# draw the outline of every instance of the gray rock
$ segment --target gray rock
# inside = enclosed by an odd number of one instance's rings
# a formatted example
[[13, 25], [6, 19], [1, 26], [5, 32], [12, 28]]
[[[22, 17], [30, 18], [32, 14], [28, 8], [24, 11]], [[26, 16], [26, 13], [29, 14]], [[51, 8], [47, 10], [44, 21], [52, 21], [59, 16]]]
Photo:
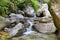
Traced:
[[39, 4], [39, 6], [37, 16], [41, 15], [42, 11], [43, 12], [43, 16], [49, 18], [47, 17], [51, 17], [50, 13], [48, 9], [48, 5], [46, 3], [44, 4]]
[[[40, 20], [39, 18], [37, 22], [35, 22], [34, 26], [36, 29], [37, 30], [40, 32], [45, 33], [54, 33], [56, 30], [56, 28], [51, 18], [40, 18]], [[39, 21], [41, 22], [38, 22]]]
[[42, 4], [42, 12], [43, 10], [45, 15], [46, 13], [45, 17], [48, 17], [46, 18], [51, 17], [51, 15], [48, 9], [48, 4]]
[[34, 11], [33, 7], [26, 7], [24, 10], [25, 13], [26, 11], [26, 14], [30, 16], [34, 16]]
[[18, 10], [18, 14], [23, 14], [24, 16], [24, 12], [20, 10]]
[[9, 32], [9, 37], [14, 37], [12, 36], [18, 35], [16, 34], [20, 31], [18, 30], [22, 31], [20, 30], [24, 28], [24, 27], [22, 23], [18, 23], [15, 27], [11, 28], [4, 28], [6, 29], [4, 30]]
[[11, 20], [12, 22], [19, 21], [19, 20], [24, 18], [24, 16], [20, 14], [16, 14], [12, 13], [9, 15], [11, 16]]
[[42, 33], [49, 33], [47, 34], [52, 33], [54, 33], [56, 30], [56, 28], [53, 23], [37, 23], [37, 25], [36, 23], [34, 27], [37, 28], [35, 29]]

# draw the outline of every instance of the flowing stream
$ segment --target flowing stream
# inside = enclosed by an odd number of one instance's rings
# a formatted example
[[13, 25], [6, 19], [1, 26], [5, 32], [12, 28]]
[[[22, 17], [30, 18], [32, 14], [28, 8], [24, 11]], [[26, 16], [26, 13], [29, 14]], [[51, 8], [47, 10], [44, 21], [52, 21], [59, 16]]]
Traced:
[[26, 28], [27, 31], [23, 33], [23, 34], [27, 35], [32, 33], [33, 32], [35, 31], [32, 31], [33, 22], [32, 22], [29, 20], [26, 21], [30, 24], [29, 28]]
[[37, 17], [35, 12], [34, 14], [34, 18], [36, 18]]
[[[26, 20], [28, 21], [26, 22], [30, 24], [29, 28], [26, 28], [27, 31], [23, 33], [23, 34], [27, 35], [33, 33], [35, 31], [32, 31], [32, 27], [34, 23], [30, 20]], [[34, 13], [34, 17], [32, 18], [36, 18], [36, 13]]]

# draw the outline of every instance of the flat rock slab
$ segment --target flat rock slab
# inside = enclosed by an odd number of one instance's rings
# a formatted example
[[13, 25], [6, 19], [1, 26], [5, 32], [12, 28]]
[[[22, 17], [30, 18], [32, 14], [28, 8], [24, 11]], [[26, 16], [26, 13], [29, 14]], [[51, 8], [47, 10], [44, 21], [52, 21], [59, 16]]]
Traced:
[[25, 35], [25, 36], [12, 38], [11, 40], [58, 40], [56, 36], [52, 35], [40, 34], [32, 34], [30, 35]]

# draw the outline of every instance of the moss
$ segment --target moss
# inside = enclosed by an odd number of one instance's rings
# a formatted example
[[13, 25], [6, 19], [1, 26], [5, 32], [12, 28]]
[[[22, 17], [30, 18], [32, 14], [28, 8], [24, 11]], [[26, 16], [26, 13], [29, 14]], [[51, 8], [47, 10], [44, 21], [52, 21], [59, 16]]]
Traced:
[[8, 32], [7, 32], [0, 32], [0, 40], [9, 40], [7, 39], [9, 34]]
[[52, 15], [54, 23], [57, 29], [60, 30], [60, 19], [56, 14], [53, 8], [54, 6], [52, 8], [52, 4], [53, 0], [49, 0], [51, 1], [48, 3], [49, 10], [51, 15]]

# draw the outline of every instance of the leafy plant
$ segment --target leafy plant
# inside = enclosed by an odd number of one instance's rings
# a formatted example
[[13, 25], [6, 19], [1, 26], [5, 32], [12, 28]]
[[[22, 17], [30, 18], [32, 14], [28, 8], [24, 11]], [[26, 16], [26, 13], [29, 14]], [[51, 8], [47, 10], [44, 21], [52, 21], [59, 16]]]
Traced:
[[44, 3], [48, 3], [50, 0], [43, 0]]
[[37, 0], [31, 0], [32, 5], [36, 13], [37, 13], [38, 8], [38, 4], [39, 4]]
[[9, 10], [17, 10], [18, 8], [21, 9], [22, 7], [22, 9], [28, 6], [33, 6], [34, 9], [37, 14], [38, 5], [38, 1], [36, 0], [0, 0], [0, 15], [5, 16], [5, 15], [10, 13], [11, 11]]
[[13, 10], [16, 10], [18, 8], [13, 4], [15, 3], [13, 3], [9, 0], [0, 0], [0, 15], [5, 16], [5, 15], [10, 13], [9, 7], [10, 8]]

